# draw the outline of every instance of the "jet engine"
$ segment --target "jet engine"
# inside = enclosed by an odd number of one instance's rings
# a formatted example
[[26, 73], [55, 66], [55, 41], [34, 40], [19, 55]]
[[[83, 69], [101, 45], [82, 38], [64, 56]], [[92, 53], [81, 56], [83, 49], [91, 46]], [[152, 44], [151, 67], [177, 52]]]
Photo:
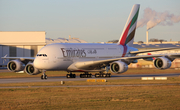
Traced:
[[28, 63], [25, 68], [25, 72], [30, 75], [36, 75], [40, 73], [41, 73], [38, 69], [34, 67], [33, 63]]
[[13, 61], [9, 61], [9, 64], [8, 62], [7, 67], [9, 71], [18, 72], [24, 70], [25, 66], [26, 65], [19, 60], [11, 60]]
[[159, 57], [155, 59], [154, 62], [154, 66], [158, 69], [166, 69], [170, 67], [171, 66], [171, 62], [168, 58], [164, 57]]
[[128, 70], [128, 65], [124, 62], [118, 61], [114, 61], [116, 62], [113, 62], [110, 64], [110, 68], [111, 72], [118, 74], [125, 72]]

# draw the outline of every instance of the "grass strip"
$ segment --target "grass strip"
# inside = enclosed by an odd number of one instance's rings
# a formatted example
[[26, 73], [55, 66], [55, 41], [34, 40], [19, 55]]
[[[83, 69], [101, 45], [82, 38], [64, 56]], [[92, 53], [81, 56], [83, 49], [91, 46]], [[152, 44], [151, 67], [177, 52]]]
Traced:
[[130, 109], [147, 110], [170, 109], [180, 109], [180, 96], [179, 92], [180, 90], [180, 86], [174, 85], [165, 85], [161, 86], [147, 86], [137, 87], [139, 86], [131, 87], [83, 87], [77, 87], [73, 88], [69, 87], [61, 88], [24, 88], [4, 89], [0, 89], [0, 110], [11, 110], [13, 109], [20, 110], [24, 109], [29, 110], [35, 109], [36, 110], [60, 110], [58, 109], [65, 110], [85, 110], [83, 109], [90, 110], [97, 110], [101, 109], [105, 110], [114, 109]]

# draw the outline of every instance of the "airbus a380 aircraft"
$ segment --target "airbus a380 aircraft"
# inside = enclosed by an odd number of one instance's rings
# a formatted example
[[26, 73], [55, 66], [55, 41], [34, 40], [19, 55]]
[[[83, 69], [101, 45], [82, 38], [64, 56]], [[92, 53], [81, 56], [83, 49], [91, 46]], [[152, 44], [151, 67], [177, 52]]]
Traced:
[[[135, 4], [132, 9], [125, 26], [121, 36], [117, 44], [106, 44], [84, 43], [86, 44], [80, 43], [58, 43], [50, 44], [45, 46], [40, 50], [35, 58], [29, 57], [31, 58], [25, 57], [2, 57], [5, 59], [17, 59], [11, 61], [7, 64], [7, 68], [11, 71], [16, 71], [14, 72], [25, 70], [25, 72], [31, 75], [35, 75], [40, 73], [43, 71], [53, 70], [54, 71], [67, 71], [71, 74], [67, 74], [67, 78], [74, 78], [77, 76], [71, 72], [84, 72], [84, 74], [80, 74], [81, 78], [85, 77], [89, 77], [93, 76], [88, 72], [100, 72], [96, 74], [95, 73], [95, 77], [110, 77], [110, 73], [102, 73], [106, 70], [110, 69], [112, 73], [116, 73], [119, 74], [124, 72], [128, 70], [128, 65], [131, 63], [137, 63], [137, 59], [151, 60], [151, 61], [155, 58], [154, 62], [154, 66], [159, 69], [166, 69], [170, 67], [172, 61], [176, 58], [180, 56], [180, 55], [176, 54], [166, 55], [145, 55], [137, 56], [137, 54], [141, 53], [157, 51], [169, 50], [174, 48], [165, 48], [149, 50], [137, 51], [139, 50], [130, 46], [133, 44], [136, 27], [139, 10], [140, 6], [139, 4]], [[40, 79], [47, 79], [47, 76], [44, 71]]]

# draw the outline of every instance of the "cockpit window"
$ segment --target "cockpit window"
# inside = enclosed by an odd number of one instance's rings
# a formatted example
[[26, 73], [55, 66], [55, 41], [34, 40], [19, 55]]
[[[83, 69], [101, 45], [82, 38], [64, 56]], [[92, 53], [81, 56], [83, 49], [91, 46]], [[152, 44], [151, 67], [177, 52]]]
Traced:
[[37, 54], [37, 56], [41, 56], [46, 57], [48, 56], [45, 54]]

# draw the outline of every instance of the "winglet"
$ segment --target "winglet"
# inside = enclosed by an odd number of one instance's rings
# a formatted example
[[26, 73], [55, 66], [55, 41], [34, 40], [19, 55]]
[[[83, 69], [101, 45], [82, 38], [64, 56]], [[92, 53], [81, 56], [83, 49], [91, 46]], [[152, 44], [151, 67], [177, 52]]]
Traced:
[[133, 6], [133, 7], [127, 21], [123, 31], [120, 38], [118, 43], [116, 44], [121, 45], [127, 45], [129, 46], [133, 44], [134, 38], [136, 27], [138, 15], [140, 6], [140, 4], [136, 4], [134, 5]]

